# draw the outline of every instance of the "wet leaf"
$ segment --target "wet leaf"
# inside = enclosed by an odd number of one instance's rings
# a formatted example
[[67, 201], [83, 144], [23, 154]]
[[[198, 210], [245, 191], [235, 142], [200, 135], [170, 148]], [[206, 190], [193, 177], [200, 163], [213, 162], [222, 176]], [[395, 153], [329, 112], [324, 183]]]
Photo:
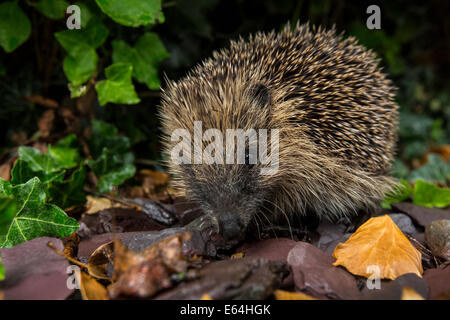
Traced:
[[383, 279], [394, 279], [406, 273], [414, 273], [420, 276], [423, 272], [421, 261], [421, 254], [409, 241], [388, 215], [372, 218], [358, 228], [354, 234], [344, 243], [339, 243], [332, 256], [336, 258], [335, 266], [342, 265], [353, 274], [363, 276], [367, 278], [373, 275], [369, 269], [373, 266], [378, 267], [380, 272], [379, 276]]
[[19, 46], [27, 40], [31, 33], [31, 25], [30, 21], [26, 15], [19, 6], [16, 1], [7, 1], [0, 4], [0, 46], [8, 53], [12, 52]]
[[6, 233], [0, 235], [0, 247], [11, 247], [18, 244], [38, 237], [49, 236], [55, 236], [64, 237], [70, 235], [78, 229], [78, 223], [73, 219], [67, 216], [64, 211], [52, 204], [46, 203], [46, 195], [44, 187], [38, 178], [36, 177], [26, 182], [28, 183], [13, 186], [10, 182], [0, 179], [0, 196], [9, 196], [13, 197], [16, 204], [16, 210]]

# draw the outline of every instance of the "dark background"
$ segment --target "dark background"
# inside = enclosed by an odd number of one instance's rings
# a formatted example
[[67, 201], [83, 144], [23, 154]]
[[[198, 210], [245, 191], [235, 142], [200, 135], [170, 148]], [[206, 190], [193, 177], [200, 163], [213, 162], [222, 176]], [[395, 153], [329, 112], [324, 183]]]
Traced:
[[[385, 70], [399, 88], [397, 99], [401, 107], [400, 140], [396, 165], [397, 175], [401, 176], [406, 167], [413, 168], [428, 150], [450, 141], [450, 88], [449, 83], [450, 63], [450, 1], [345, 1], [237, 0], [220, 1], [216, 0], [172, 1], [163, 1], [163, 9], [166, 19], [163, 24], [145, 28], [158, 33], [171, 56], [160, 65], [161, 80], [164, 74], [175, 80], [183, 76], [189, 69], [216, 50], [228, 45], [230, 39], [237, 39], [240, 34], [244, 37], [257, 31], [280, 30], [287, 21], [294, 23], [298, 20], [328, 27], [335, 24], [339, 32], [356, 36], [362, 44], [376, 51]], [[64, 52], [53, 39], [53, 33], [59, 30], [64, 22], [50, 21], [22, 6], [32, 20], [34, 29], [38, 26], [37, 35], [32, 34], [40, 42], [44, 57], [55, 60], [50, 70], [44, 69], [37, 64], [35, 41], [28, 41], [11, 54], [0, 53], [0, 59], [8, 72], [0, 80], [0, 152], [4, 153], [12, 147], [32, 137], [37, 130], [37, 122], [45, 109], [23, 99], [25, 95], [40, 94], [58, 101], [63, 105], [74, 108], [67, 89], [67, 81], [61, 67]], [[113, 105], [102, 107], [94, 103], [94, 117], [113, 123], [132, 139], [134, 152], [139, 159], [160, 159], [159, 132], [156, 111], [159, 100], [159, 92], [149, 92], [146, 87], [135, 82], [135, 86], [142, 99], [140, 104], [131, 106]], [[124, 39], [131, 44], [141, 33], [109, 21], [110, 37]], [[370, 30], [366, 28], [367, 8], [371, 4], [378, 4], [381, 9], [381, 30]], [[61, 121], [53, 130], [52, 138], [60, 137], [66, 126]], [[100, 52], [107, 57], [111, 48], [109, 43]], [[81, 123], [87, 126], [90, 119], [82, 119]]]

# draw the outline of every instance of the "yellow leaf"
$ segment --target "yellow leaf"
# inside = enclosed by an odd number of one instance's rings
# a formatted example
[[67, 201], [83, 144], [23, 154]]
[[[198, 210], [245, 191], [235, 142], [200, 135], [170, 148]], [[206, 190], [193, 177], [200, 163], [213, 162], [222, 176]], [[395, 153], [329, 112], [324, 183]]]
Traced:
[[87, 196], [87, 201], [86, 205], [87, 209], [86, 214], [93, 214], [98, 212], [102, 210], [108, 209], [114, 207], [124, 207], [121, 204], [114, 202], [107, 198], [98, 198], [90, 196]]
[[402, 295], [401, 300], [425, 300], [422, 296], [413, 289], [409, 287], [405, 286], [402, 291]]
[[213, 300], [211, 296], [207, 294], [203, 294], [201, 300]]
[[333, 257], [337, 259], [334, 266], [342, 265], [353, 274], [368, 277], [378, 276], [383, 279], [394, 279], [406, 273], [414, 273], [421, 277], [423, 270], [421, 260], [421, 254], [409, 241], [388, 215], [372, 218], [358, 228], [354, 234], [344, 243], [339, 243], [333, 253]]
[[82, 295], [83, 300], [109, 300], [107, 289], [101, 284], [96, 280], [83, 271], [79, 272], [81, 273], [76, 272], [79, 277], [80, 290]]
[[281, 290], [275, 290], [274, 293], [275, 299], [278, 300], [318, 300], [306, 294], [298, 292], [292, 292]]
[[238, 252], [240, 253], [235, 253], [229, 258], [234, 259], [242, 259], [244, 257], [244, 253], [242, 252]]

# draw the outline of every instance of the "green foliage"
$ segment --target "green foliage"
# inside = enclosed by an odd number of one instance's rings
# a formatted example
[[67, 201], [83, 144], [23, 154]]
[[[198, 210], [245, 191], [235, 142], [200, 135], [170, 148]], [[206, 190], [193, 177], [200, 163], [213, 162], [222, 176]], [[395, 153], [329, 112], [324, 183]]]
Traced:
[[450, 181], [450, 163], [445, 162], [439, 155], [433, 154], [428, 154], [428, 162], [424, 165], [410, 173], [408, 177], [408, 181], [415, 182], [421, 180], [432, 183], [440, 183], [445, 185], [447, 181]]
[[126, 42], [117, 40], [112, 42], [113, 50], [113, 56], [112, 58], [114, 63], [121, 62], [129, 63], [133, 65], [133, 77], [138, 81], [147, 85], [149, 89], [157, 90], [160, 86], [160, 81], [158, 75], [158, 63], [168, 57], [169, 55], [156, 33], [146, 33], [139, 38], [134, 47], [130, 47]]
[[101, 81], [96, 84], [96, 88], [100, 105], [104, 105], [110, 102], [122, 104], [135, 104], [140, 102], [133, 85], [131, 79], [133, 68], [131, 64], [125, 63], [117, 63], [110, 66], [105, 69], [106, 80]]
[[96, 51], [96, 49], [104, 43], [108, 36], [109, 32], [107, 28], [98, 20], [91, 20], [88, 24], [86, 28], [69, 30], [65, 30], [60, 32], [55, 33], [55, 37], [68, 54], [65, 58], [63, 64], [63, 69], [72, 86], [78, 86], [85, 82], [92, 77], [97, 68], [98, 58]]
[[133, 177], [136, 170], [133, 164], [134, 160], [134, 155], [129, 151], [130, 147], [130, 142], [128, 138], [118, 134], [117, 128], [109, 124], [99, 121], [94, 120], [92, 124], [93, 128], [92, 135], [89, 144], [94, 160], [88, 161], [88, 164], [99, 179], [97, 188], [102, 192], [109, 192], [129, 178]]
[[450, 205], [450, 188], [440, 188], [433, 184], [420, 180], [418, 180], [415, 184], [414, 190], [414, 194], [413, 203], [419, 205], [429, 207], [445, 207]]
[[4, 279], [5, 277], [5, 273], [4, 268], [1, 262], [1, 256], [0, 258], [0, 281]]
[[76, 220], [67, 216], [64, 211], [52, 204], [46, 203], [46, 194], [44, 185], [40, 182], [39, 178], [36, 177], [23, 184], [13, 185], [6, 180], [0, 179], [0, 196], [13, 197], [16, 209], [13, 218], [8, 225], [6, 233], [0, 234], [0, 247], [11, 247], [15, 245], [38, 237], [47, 236], [55, 236], [64, 237], [69, 235], [76, 231], [79, 226]]
[[121, 0], [96, 0], [96, 2], [103, 12], [116, 22], [125, 26], [134, 27], [145, 25], [154, 24], [158, 20], [162, 20], [161, 1], [159, 0], [151, 0], [147, 1], [135, 0], [129, 0], [125, 1]]
[[[83, 204], [85, 200], [83, 189], [85, 176], [85, 171], [82, 167], [72, 172], [69, 178], [64, 180], [67, 173], [67, 169], [72, 169], [80, 165], [82, 160], [79, 154], [76, 144], [76, 135], [70, 135], [61, 140], [53, 146], [49, 145], [47, 153], [43, 154], [38, 150], [30, 147], [19, 147], [19, 158], [16, 162], [11, 172], [11, 183], [14, 185], [25, 183], [34, 177], [38, 177], [46, 192], [49, 201], [63, 208], [67, 208], [71, 206]], [[61, 194], [64, 190], [70, 193], [66, 195]]]
[[41, 0], [36, 3], [36, 9], [48, 18], [56, 20], [61, 19], [65, 16], [65, 12], [67, 8], [70, 4], [67, 1], [63, 0]]
[[0, 46], [7, 52], [12, 52], [19, 46], [27, 40], [31, 32], [31, 24], [28, 18], [16, 2], [8, 1], [0, 4]]

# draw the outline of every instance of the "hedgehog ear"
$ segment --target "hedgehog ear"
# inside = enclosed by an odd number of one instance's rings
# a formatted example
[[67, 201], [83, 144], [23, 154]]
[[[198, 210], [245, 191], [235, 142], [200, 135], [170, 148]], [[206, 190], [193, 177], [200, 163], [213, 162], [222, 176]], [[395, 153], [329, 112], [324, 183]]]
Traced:
[[261, 84], [257, 84], [253, 86], [252, 86], [250, 90], [252, 99], [260, 108], [268, 107], [266, 106], [270, 105], [271, 99], [269, 90], [265, 85]]

